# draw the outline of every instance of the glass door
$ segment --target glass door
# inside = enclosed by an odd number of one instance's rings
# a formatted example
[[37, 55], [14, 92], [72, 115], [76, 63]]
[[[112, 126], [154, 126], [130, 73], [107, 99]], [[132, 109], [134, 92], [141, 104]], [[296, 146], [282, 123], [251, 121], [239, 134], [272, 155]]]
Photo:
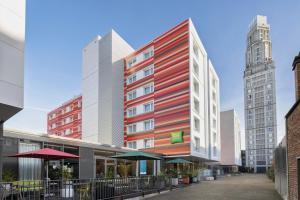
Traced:
[[116, 174], [117, 161], [114, 159], [104, 157], [96, 156], [95, 159], [95, 177], [98, 178], [113, 178], [117, 175]]

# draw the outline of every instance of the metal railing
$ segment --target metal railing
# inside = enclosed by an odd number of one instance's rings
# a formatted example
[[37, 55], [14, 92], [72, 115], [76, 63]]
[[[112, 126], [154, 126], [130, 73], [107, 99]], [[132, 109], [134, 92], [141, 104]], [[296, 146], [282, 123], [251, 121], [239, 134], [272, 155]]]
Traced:
[[64, 199], [88, 200], [97, 199], [124, 199], [162, 191], [163, 190], [172, 189], [170, 177], [160, 176], [143, 176], [141, 177], [135, 177], [107, 179], [74, 179], [66, 181], [64, 180], [49, 180], [27, 181], [19, 181], [7, 183], [5, 182], [0, 183], [0, 200], [11, 200], [15, 199], [20, 200], [28, 200], [45, 199], [49, 200]]

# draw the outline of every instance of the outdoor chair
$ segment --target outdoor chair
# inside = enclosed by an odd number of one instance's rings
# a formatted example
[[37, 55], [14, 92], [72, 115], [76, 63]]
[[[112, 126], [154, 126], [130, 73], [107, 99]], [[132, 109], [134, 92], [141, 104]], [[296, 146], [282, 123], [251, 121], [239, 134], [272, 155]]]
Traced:
[[24, 198], [22, 194], [22, 191], [20, 190], [15, 186], [11, 183], [6, 183], [8, 184], [0, 184], [0, 199], [3, 200], [7, 199], [7, 197], [11, 197], [13, 196], [17, 197], [18, 200], [23, 200]]
[[81, 185], [79, 189], [79, 199], [82, 200], [90, 199], [91, 193], [91, 188], [90, 183], [86, 183], [86, 184]]

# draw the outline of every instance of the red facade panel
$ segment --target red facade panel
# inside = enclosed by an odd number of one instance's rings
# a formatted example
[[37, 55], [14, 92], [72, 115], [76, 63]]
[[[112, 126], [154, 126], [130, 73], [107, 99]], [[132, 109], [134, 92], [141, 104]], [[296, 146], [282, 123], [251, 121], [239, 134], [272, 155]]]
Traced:
[[50, 135], [55, 135], [73, 138], [81, 139], [82, 131], [81, 132], [82, 122], [82, 118], [81, 120], [82, 112], [82, 96], [78, 96], [70, 100], [54, 110], [48, 113], [47, 118], [47, 133]]
[[[126, 117], [127, 108], [141, 104], [141, 103], [154, 99], [154, 110], [151, 114], [147, 113], [129, 118], [125, 117], [124, 122], [124, 132], [125, 146], [127, 141], [137, 140], [152, 137], [154, 138], [154, 147], [145, 151], [161, 153], [168, 155], [175, 155], [190, 154], [190, 104], [189, 87], [190, 83], [189, 76], [189, 19], [185, 21], [155, 39], [155, 40], [125, 59], [124, 78], [124, 113]], [[126, 128], [128, 124], [150, 118], [154, 118], [154, 126], [153, 133], [145, 133], [127, 134]], [[154, 85], [154, 91], [152, 95], [146, 95], [130, 101], [126, 100], [127, 93], [131, 90], [153, 81]], [[148, 78], [139, 80], [129, 85], [126, 82], [128, 76], [137, 71], [142, 69], [152, 63], [154, 63], [154, 75]], [[154, 56], [139, 63], [131, 68], [127, 69], [125, 62], [150, 47], [154, 47]], [[183, 143], [171, 144], [171, 133], [183, 130]]]

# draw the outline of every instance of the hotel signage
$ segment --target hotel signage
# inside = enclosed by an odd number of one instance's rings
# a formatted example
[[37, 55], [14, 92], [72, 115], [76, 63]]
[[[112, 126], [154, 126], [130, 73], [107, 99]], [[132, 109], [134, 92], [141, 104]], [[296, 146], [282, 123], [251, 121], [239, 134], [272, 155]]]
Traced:
[[183, 143], [183, 131], [178, 131], [180, 132], [175, 132], [171, 133], [171, 142], [172, 144], [179, 143]]

